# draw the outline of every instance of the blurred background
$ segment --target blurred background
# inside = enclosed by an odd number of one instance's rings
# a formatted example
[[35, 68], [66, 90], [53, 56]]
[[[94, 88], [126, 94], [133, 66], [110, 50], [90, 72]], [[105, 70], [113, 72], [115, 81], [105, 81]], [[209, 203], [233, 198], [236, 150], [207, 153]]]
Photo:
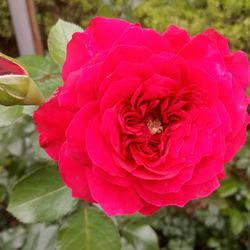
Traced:
[[[164, 31], [169, 24], [173, 23], [186, 29], [192, 34], [203, 31], [207, 27], [213, 26], [226, 36], [230, 37], [232, 49], [241, 49], [248, 53], [250, 50], [250, 0], [177, 0], [84, 0], [53, 0], [49, 1], [43, 0], [33, 0], [36, 11], [36, 20], [38, 24], [42, 39], [44, 48], [46, 49], [46, 40], [50, 29], [59, 18], [76, 23], [84, 27], [88, 25], [89, 21], [92, 17], [97, 15], [123, 18], [135, 22], [139, 22], [144, 26], [153, 28], [161, 32]], [[0, 0], [0, 50], [12, 56], [18, 56], [17, 46], [11, 22], [10, 14], [7, 0]], [[16, 4], [19, 0], [9, 0]]]
[[[214, 27], [224, 35], [230, 38], [230, 45], [233, 50], [242, 49], [250, 56], [250, 0], [154, 0], [55, 0], [51, 1], [41, 0], [34, 0], [35, 16], [40, 34], [42, 50], [38, 53], [46, 55], [48, 31], [56, 22], [60, 18], [86, 27], [92, 17], [97, 15], [122, 18], [134, 22], [139, 22], [144, 26], [150, 27], [162, 32], [169, 24], [173, 23], [186, 29], [192, 34], [203, 31], [207, 27]], [[141, 234], [142, 242], [144, 237], [150, 237], [159, 243], [159, 249], [134, 242], [123, 242], [123, 250], [194, 250], [212, 249], [217, 250], [233, 250], [250, 249], [250, 148], [247, 144], [238, 154], [232, 162], [226, 166], [227, 176], [219, 190], [207, 199], [192, 202], [182, 209], [172, 207], [164, 209], [159, 215], [154, 217], [146, 222], [152, 226], [152, 230], [146, 234]], [[52, 164], [37, 145], [37, 140], [31, 117], [27, 116], [21, 118], [11, 127], [3, 127], [0, 120], [0, 249], [7, 250], [17, 249], [32, 250], [46, 250], [55, 249], [54, 240], [60, 221], [52, 225], [38, 224], [27, 226], [22, 224], [5, 211], [8, 198], [8, 189], [25, 174], [44, 164]], [[0, 51], [16, 58], [20, 55], [17, 44], [7, 0], [0, 0]], [[40, 59], [41, 71], [56, 70], [56, 66]], [[33, 71], [33, 77], [41, 77], [41, 72]], [[59, 84], [57, 78], [47, 84]], [[24, 113], [29, 114], [29, 110], [25, 108]], [[129, 218], [120, 218], [121, 222]], [[25, 58], [20, 59], [25, 65]]]

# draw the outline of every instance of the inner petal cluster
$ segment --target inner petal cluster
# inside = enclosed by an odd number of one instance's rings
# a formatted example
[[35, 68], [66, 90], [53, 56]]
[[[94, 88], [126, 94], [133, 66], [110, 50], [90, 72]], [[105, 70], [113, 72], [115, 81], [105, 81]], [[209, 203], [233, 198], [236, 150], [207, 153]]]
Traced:
[[[167, 88], [161, 93], [161, 87], [158, 93], [152, 93], [152, 98], [149, 98], [150, 92], [136, 91], [131, 97], [131, 98], [119, 104], [118, 118], [121, 129], [121, 138], [123, 147], [122, 156], [126, 155], [130, 161], [140, 162], [139, 158], [146, 159], [152, 162], [159, 160], [162, 156], [167, 154], [168, 146], [172, 133], [179, 127], [184, 124], [191, 124], [193, 116], [189, 113], [198, 106], [200, 107], [202, 103], [201, 95], [200, 91], [189, 86], [189, 87], [180, 88], [179, 90], [174, 92]], [[145, 100], [144, 96], [145, 96], [150, 100]], [[162, 93], [165, 97], [161, 96]]]

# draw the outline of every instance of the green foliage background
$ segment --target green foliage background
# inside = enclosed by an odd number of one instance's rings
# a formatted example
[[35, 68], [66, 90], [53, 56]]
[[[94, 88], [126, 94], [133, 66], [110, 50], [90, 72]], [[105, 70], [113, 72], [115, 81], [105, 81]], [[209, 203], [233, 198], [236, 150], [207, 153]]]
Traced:
[[[46, 41], [49, 30], [55, 23], [59, 17], [65, 20], [76, 23], [84, 27], [94, 15], [102, 15], [112, 17], [119, 17], [127, 19], [131, 21], [137, 21], [148, 27], [151, 27], [159, 31], [163, 31], [171, 23], [177, 24], [190, 31], [191, 35], [203, 30], [207, 27], [214, 27], [226, 36], [230, 37], [232, 48], [241, 49], [248, 53], [250, 52], [250, 44], [249, 40], [250, 36], [250, 0], [154, 0], [62, 0], [55, 0], [51, 1], [39, 0], [34, 0], [37, 11], [37, 20], [41, 30], [44, 43], [46, 46]], [[8, 10], [7, 0], [2, 0], [0, 3], [0, 50], [15, 54], [17, 53], [13, 36], [13, 32], [11, 25], [10, 16]], [[12, 46], [7, 46], [10, 42]]]
[[[168, 250], [187, 250], [196, 249], [233, 250], [250, 249], [250, 150], [248, 144], [239, 153], [231, 163], [226, 166], [227, 177], [222, 183], [221, 187], [217, 192], [207, 199], [191, 202], [183, 209], [171, 207], [164, 209], [156, 216], [145, 219], [139, 216], [117, 218], [116, 222], [120, 230], [122, 237], [123, 250], [153, 250], [157, 249]], [[244, 50], [250, 56], [250, 0], [177, 0], [101, 0], [97, 1], [89, 0], [57, 0], [53, 1], [35, 0], [37, 11], [37, 17], [45, 47], [48, 33], [59, 17], [86, 27], [90, 19], [95, 15], [102, 15], [110, 17], [119, 17], [141, 23], [145, 26], [154, 28], [162, 32], [171, 22], [185, 28], [194, 34], [212, 26], [216, 28], [223, 34], [230, 38], [231, 48]], [[11, 216], [6, 210], [10, 188], [19, 180], [36, 169], [52, 164], [38, 145], [37, 138], [31, 116], [34, 109], [33, 107], [15, 108], [10, 118], [16, 122], [10, 127], [6, 127], [7, 123], [0, 120], [0, 248], [5, 250], [12, 249], [40, 250], [55, 249], [55, 240], [59, 228], [63, 222], [63, 218], [51, 224], [34, 224], [27, 227]], [[40, 87], [46, 97], [50, 96], [54, 89], [61, 84], [59, 69], [49, 58], [28, 57], [19, 59], [25, 65], [33, 64], [41, 70], [37, 71], [33, 68], [28, 69], [32, 77]], [[3, 0], [0, 4], [0, 51], [12, 55], [18, 55], [10, 23], [7, 2]], [[6, 113], [6, 109], [0, 106], [0, 115]], [[43, 242], [42, 246], [38, 247], [37, 242]], [[151, 242], [144, 239], [149, 238]]]

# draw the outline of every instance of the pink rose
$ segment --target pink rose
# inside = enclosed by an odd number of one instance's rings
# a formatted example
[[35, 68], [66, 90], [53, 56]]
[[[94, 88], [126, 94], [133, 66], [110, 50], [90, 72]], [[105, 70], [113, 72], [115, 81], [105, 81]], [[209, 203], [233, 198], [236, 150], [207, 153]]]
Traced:
[[75, 33], [67, 47], [67, 54], [62, 73], [64, 84], [51, 99], [36, 111], [34, 117], [40, 137], [40, 144], [53, 159], [58, 162], [61, 175], [67, 186], [72, 189], [72, 196], [86, 201], [98, 203], [108, 215], [132, 214], [138, 211], [147, 216], [162, 207], [170, 205], [183, 206], [190, 200], [210, 195], [219, 185], [219, 181], [224, 175], [224, 163], [229, 161], [246, 141], [246, 129], [249, 119], [246, 109], [249, 102], [246, 92], [249, 80], [249, 64], [246, 56], [241, 50], [233, 53], [228, 48], [228, 40], [212, 29], [192, 37], [184, 30], [173, 25], [162, 34], [122, 20], [97, 17], [93, 19], [85, 32]]

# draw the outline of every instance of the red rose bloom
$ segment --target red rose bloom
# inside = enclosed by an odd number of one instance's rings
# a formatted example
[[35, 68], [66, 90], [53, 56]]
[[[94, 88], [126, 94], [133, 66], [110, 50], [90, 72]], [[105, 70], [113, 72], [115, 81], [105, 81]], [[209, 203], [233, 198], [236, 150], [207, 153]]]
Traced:
[[246, 94], [249, 78], [249, 65], [246, 55], [240, 51], [233, 53], [229, 50], [228, 40], [212, 29], [192, 37], [184, 30], [172, 25], [162, 35], [151, 29], [141, 28], [139, 25], [116, 19], [109, 19], [97, 17], [92, 20], [89, 27], [83, 32], [76, 32], [67, 46], [67, 54], [62, 73], [64, 84], [47, 103], [43, 104], [35, 113], [34, 117], [40, 137], [40, 144], [53, 159], [58, 162], [61, 175], [67, 186], [72, 189], [72, 196], [86, 201], [98, 203], [108, 215], [132, 214], [138, 211], [143, 214], [149, 214], [164, 206], [170, 205], [183, 206], [190, 200], [207, 196], [219, 187], [219, 179], [224, 177], [224, 163], [229, 161], [246, 141], [246, 127], [250, 119], [246, 111], [249, 100]]

